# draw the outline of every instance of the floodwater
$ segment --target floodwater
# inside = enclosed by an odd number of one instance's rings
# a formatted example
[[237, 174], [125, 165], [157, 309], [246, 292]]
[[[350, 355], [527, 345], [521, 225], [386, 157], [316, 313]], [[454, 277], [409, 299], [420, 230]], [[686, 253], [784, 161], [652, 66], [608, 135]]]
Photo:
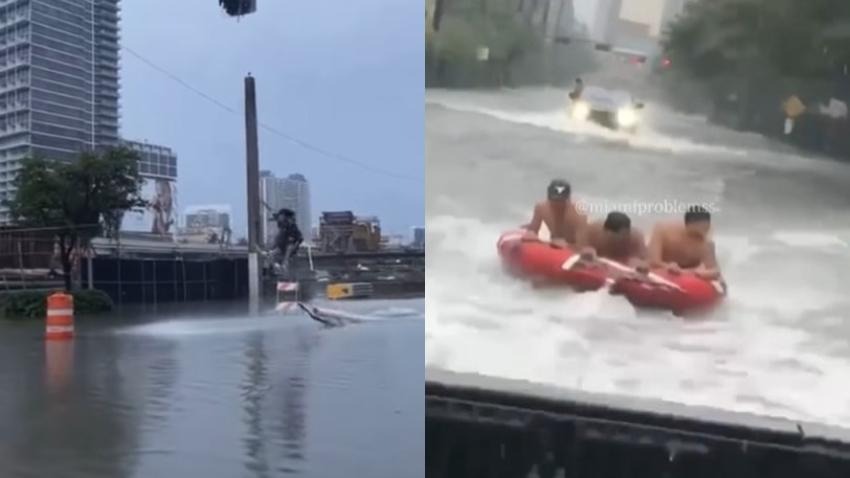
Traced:
[[424, 300], [420, 299], [322, 305], [371, 317], [375, 321], [327, 329], [301, 315], [282, 315], [272, 311], [251, 317], [245, 304], [209, 304], [160, 307], [156, 312], [127, 311], [108, 318], [77, 320], [77, 337], [68, 343], [45, 343], [40, 321], [19, 324], [0, 321], [0, 477], [256, 477], [301, 476], [422, 477], [424, 468], [423, 339]]
[[[572, 121], [566, 113], [566, 92], [547, 89], [491, 92], [430, 91], [426, 94], [427, 254], [426, 364], [437, 368], [544, 383], [570, 389], [663, 400], [850, 427], [850, 389], [842, 378], [850, 368], [850, 203], [850, 165], [809, 156], [755, 135], [739, 133], [708, 124], [704, 118], [677, 114], [649, 102], [643, 128], [634, 136]], [[548, 181], [557, 176], [571, 181], [575, 197], [592, 206], [591, 216], [598, 219], [611, 209], [627, 209], [635, 225], [647, 231], [657, 219], [681, 219], [681, 214], [664, 208], [697, 203], [712, 206], [718, 257], [731, 290], [722, 307], [700, 320], [682, 320], [665, 313], [636, 310], [622, 298], [602, 292], [581, 294], [560, 290], [539, 291], [503, 273], [495, 250], [499, 233], [529, 221], [532, 203], [543, 198]], [[637, 211], [638, 204], [649, 204], [650, 211]]]

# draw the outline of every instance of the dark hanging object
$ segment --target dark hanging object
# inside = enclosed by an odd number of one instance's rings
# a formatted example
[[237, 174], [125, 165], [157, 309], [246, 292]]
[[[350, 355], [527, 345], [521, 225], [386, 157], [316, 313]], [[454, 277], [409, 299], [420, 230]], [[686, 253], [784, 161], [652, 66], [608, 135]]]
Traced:
[[240, 16], [252, 13], [256, 11], [256, 0], [219, 0], [220, 5], [229, 16]]

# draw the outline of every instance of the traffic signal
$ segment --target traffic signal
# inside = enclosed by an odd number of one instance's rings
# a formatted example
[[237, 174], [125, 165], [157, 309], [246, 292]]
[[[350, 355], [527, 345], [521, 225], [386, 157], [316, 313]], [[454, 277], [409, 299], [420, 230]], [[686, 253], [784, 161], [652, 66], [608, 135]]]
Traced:
[[240, 16], [256, 12], [256, 0], [219, 0], [220, 5], [229, 16]]

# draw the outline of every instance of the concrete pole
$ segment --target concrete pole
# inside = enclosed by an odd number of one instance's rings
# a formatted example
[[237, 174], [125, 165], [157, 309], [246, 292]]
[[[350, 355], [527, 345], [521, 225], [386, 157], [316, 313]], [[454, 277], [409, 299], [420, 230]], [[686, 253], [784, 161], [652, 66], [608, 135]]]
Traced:
[[93, 261], [91, 251], [87, 256], [87, 286], [88, 290], [94, 290], [93, 267]]
[[257, 311], [259, 306], [260, 290], [259, 243], [260, 223], [259, 170], [257, 114], [255, 80], [250, 74], [245, 79], [245, 111], [246, 133], [247, 195], [248, 242], [249, 248], [248, 264], [249, 280], [249, 296], [252, 311]]

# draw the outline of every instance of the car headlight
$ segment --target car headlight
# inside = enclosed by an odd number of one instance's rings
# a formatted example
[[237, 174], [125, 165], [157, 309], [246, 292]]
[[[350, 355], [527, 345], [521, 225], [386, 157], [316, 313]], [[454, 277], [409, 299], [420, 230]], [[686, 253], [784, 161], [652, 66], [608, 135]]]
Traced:
[[629, 127], [633, 126], [638, 123], [639, 119], [637, 112], [631, 108], [623, 108], [618, 111], [617, 116], [617, 121], [620, 126], [625, 127]]
[[578, 101], [573, 103], [572, 110], [572, 116], [574, 119], [583, 120], [589, 116], [591, 111], [589, 106], [586, 102]]

